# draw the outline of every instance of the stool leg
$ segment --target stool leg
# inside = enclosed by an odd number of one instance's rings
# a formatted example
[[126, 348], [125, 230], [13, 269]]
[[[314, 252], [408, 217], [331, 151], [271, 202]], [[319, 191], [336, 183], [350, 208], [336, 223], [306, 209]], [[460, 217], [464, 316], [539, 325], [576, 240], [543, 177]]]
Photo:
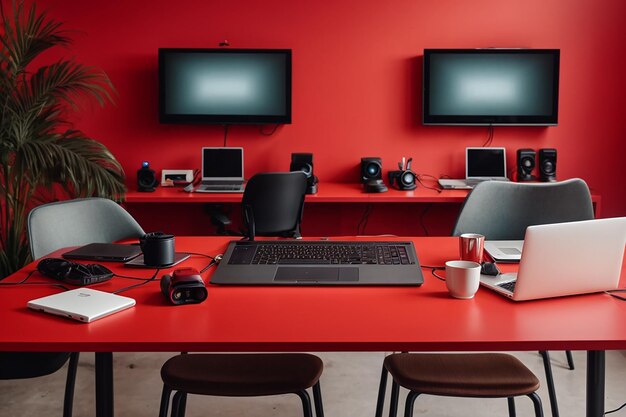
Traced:
[[516, 413], [514, 397], [508, 397], [507, 399], [508, 405], [509, 417], [516, 417]]
[[392, 379], [392, 385], [390, 402], [389, 417], [396, 417], [397, 415], [397, 410], [399, 394], [399, 386], [396, 382], [396, 381]]
[[387, 378], [388, 372], [383, 364], [382, 371], [380, 380], [379, 389], [377, 403], [376, 408], [375, 417], [382, 417], [382, 414], [384, 406], [385, 393], [386, 389]]
[[182, 409], [182, 403], [184, 399], [185, 397], [186, 399], [186, 393], [185, 393], [181, 391], [177, 391], [173, 398], [172, 403], [172, 410], [171, 417], [184, 417], [185, 411], [183, 407]]
[[169, 407], [169, 403], [170, 397], [172, 391], [165, 383], [163, 386], [161, 401], [160, 406], [159, 417], [167, 417]]
[[319, 379], [318, 381], [313, 387], [313, 396], [314, 400], [315, 412], [316, 417], [324, 417], [321, 392], [320, 384]]
[[570, 370], [574, 370], [575, 369], [574, 360], [573, 362], [572, 352], [569, 350], [567, 350], [565, 351], [568, 364]]
[[302, 390], [295, 393], [300, 397], [303, 407], [303, 413], [304, 417], [313, 417], [312, 414], [312, 410], [311, 405], [310, 398], [306, 390]]
[[534, 392], [527, 395], [532, 401], [534, 406], [535, 414], [536, 417], [543, 417], [543, 413], [542, 406], [540, 398], [536, 393], [537, 392]]
[[412, 391], [410, 391], [407, 396], [406, 401], [404, 417], [412, 417], [413, 413], [415, 399], [420, 395], [420, 393]]
[[548, 351], [539, 351], [543, 358], [545, 374], [546, 374], [547, 386], [549, 395], [552, 417], [559, 417], [558, 405], [557, 400], [555, 387], [553, 377], [549, 354]]

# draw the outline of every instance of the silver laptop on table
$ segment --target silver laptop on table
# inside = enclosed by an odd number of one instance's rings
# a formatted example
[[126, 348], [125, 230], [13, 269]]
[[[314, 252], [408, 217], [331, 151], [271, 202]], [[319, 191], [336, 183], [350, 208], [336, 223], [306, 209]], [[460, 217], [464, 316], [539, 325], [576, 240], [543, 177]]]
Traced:
[[239, 147], [202, 147], [202, 179], [201, 183], [195, 192], [217, 193], [242, 193], [244, 190], [244, 167], [243, 148]]
[[524, 248], [521, 258], [518, 273], [507, 273], [496, 276], [481, 275], [481, 285], [493, 290], [515, 301], [529, 300], [605, 291], [617, 288], [619, 283], [626, 240], [626, 217], [533, 226], [527, 228], [524, 241]]
[[504, 181], [508, 181], [506, 165], [506, 150], [502, 147], [468, 147], [466, 150], [466, 179], [439, 179], [438, 182], [443, 189], [472, 189], [478, 182], [493, 180]]

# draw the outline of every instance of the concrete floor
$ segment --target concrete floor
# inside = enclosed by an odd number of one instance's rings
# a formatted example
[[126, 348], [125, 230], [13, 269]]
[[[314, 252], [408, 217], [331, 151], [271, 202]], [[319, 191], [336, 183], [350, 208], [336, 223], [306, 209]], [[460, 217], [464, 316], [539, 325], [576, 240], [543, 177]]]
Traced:
[[[319, 353], [326, 367], [320, 381], [326, 417], [358, 417], [374, 415], [380, 371], [384, 353], [342, 353]], [[118, 417], [157, 417], [162, 385], [159, 373], [161, 363], [174, 354], [166, 353], [118, 353], [114, 355], [115, 372], [115, 412]], [[62, 370], [54, 375], [28, 380], [0, 381], [0, 416], [61, 416], [66, 371]], [[220, 398], [189, 396], [186, 416], [227, 417], [251, 416], [258, 417], [302, 416], [298, 397], [291, 395], [265, 398]], [[585, 374], [586, 356], [584, 352], [573, 352], [577, 370], [568, 371], [564, 352], [551, 352], [561, 417], [585, 416]], [[507, 416], [506, 399], [464, 399], [423, 396], [416, 401], [414, 416]], [[606, 389], [606, 406], [609, 411], [626, 402], [626, 351], [607, 352]], [[77, 378], [77, 385], [74, 403], [74, 416], [94, 416], [94, 354], [85, 353], [81, 355]], [[515, 352], [517, 356], [543, 381], [539, 393], [543, 401], [545, 416], [551, 416], [541, 357], [535, 352]], [[521, 397], [516, 403], [519, 416], [534, 416], [530, 400]], [[611, 416], [626, 416], [626, 408]]]

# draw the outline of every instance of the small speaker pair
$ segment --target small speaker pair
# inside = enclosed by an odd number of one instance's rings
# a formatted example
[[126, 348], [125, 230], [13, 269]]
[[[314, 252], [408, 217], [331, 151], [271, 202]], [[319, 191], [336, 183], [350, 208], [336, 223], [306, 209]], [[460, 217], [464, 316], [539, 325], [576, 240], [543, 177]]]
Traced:
[[[556, 173], [557, 151], [553, 148], [545, 148], [539, 150], [538, 157], [539, 181], [550, 182], [556, 181]], [[531, 181], [537, 178], [533, 175], [533, 171], [536, 165], [536, 152], [532, 149], [520, 149], [517, 151], [518, 181]]]
[[376, 157], [363, 157], [361, 160], [361, 181], [364, 186], [364, 191], [367, 193], [379, 193], [388, 191], [388, 189], [384, 183], [382, 177], [382, 158]]
[[291, 158], [290, 171], [301, 171], [306, 174], [307, 180], [307, 185], [306, 194], [316, 194], [318, 187], [318, 177], [314, 176], [313, 163], [313, 153], [292, 153]]
[[137, 172], [137, 184], [139, 192], [154, 192], [158, 184], [158, 180], [155, 171], [151, 169], [148, 162], [144, 161], [141, 168]]

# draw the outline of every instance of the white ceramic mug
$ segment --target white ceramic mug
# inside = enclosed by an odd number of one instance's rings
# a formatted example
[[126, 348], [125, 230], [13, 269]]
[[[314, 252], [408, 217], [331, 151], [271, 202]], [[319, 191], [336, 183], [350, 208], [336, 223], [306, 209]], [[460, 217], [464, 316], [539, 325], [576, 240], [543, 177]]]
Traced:
[[484, 246], [485, 236], [480, 234], [472, 233], [466, 233], [460, 235], [459, 240], [460, 260], [471, 261], [480, 263], [482, 262]]
[[480, 264], [476, 262], [459, 260], [447, 261], [445, 265], [446, 271], [446, 285], [450, 294], [456, 298], [465, 299], [469, 299], [473, 298], [478, 289], [480, 280]]

